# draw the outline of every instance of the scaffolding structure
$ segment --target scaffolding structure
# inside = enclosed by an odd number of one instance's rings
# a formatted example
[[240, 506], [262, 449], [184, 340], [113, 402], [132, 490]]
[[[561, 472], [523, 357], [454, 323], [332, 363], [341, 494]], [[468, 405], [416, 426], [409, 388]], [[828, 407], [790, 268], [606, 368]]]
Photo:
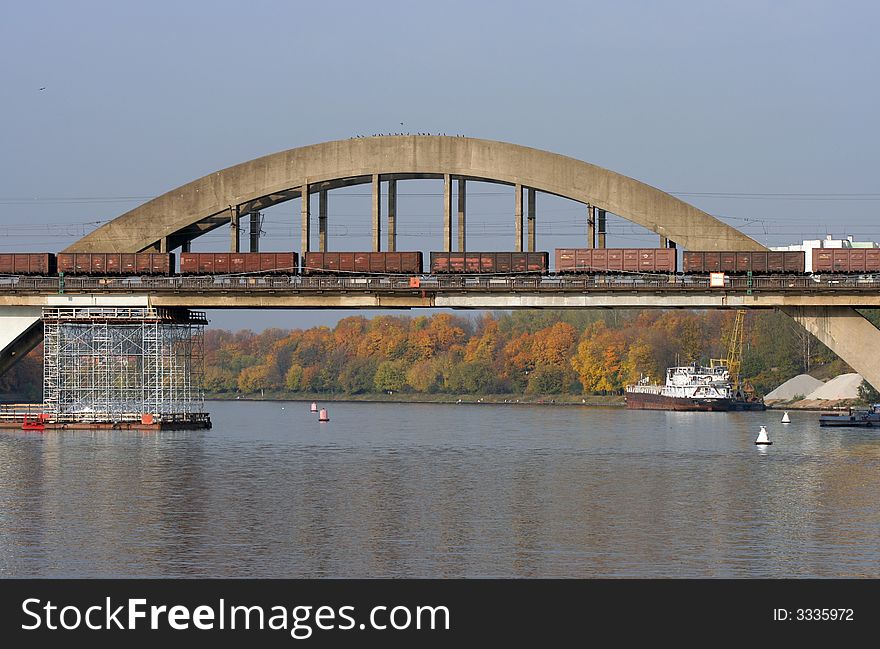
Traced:
[[182, 420], [204, 417], [203, 360], [203, 331], [207, 322], [204, 312], [156, 309], [149, 307], [125, 308], [44, 308], [42, 314], [44, 329], [44, 410], [57, 419], [75, 418], [79, 421], [112, 422], [154, 420]]

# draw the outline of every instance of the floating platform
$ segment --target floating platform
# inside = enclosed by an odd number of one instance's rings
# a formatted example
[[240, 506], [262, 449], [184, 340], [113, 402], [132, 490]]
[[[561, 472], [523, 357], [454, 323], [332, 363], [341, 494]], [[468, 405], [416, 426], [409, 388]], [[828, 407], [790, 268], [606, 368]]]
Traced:
[[92, 412], [59, 414], [48, 412], [38, 404], [1, 404], [0, 409], [0, 429], [22, 430], [36, 432], [55, 430], [140, 430], [151, 431], [174, 430], [195, 430], [210, 429], [212, 425], [209, 413], [167, 413], [159, 415], [135, 413], [109, 414]]

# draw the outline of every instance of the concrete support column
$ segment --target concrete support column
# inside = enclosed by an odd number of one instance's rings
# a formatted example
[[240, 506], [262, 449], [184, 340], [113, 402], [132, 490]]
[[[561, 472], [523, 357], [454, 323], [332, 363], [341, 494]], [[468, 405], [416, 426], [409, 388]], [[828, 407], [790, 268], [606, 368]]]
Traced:
[[662, 248], [667, 248], [668, 246], [668, 239], [660, 234], [659, 241], [659, 247]]
[[388, 191], [387, 206], [388, 214], [387, 218], [388, 222], [388, 252], [396, 252], [396, 213], [397, 185], [395, 179], [388, 179]]
[[320, 190], [318, 195], [319, 199], [319, 252], [327, 252], [327, 213], [328, 209], [327, 202], [328, 197], [326, 189]]
[[598, 238], [598, 248], [606, 248], [606, 210], [599, 208], [597, 216]]
[[515, 251], [519, 252], [523, 252], [523, 216], [522, 185], [518, 183], [515, 186]]
[[527, 193], [528, 219], [527, 224], [528, 226], [527, 231], [528, 251], [533, 253], [536, 249], [536, 192], [533, 188], [528, 188]]
[[372, 215], [371, 219], [372, 227], [372, 252], [381, 252], [381, 190], [380, 177], [377, 173], [372, 176]]
[[230, 252], [236, 253], [240, 252], [240, 212], [238, 206], [230, 207], [231, 214], [230, 227]]
[[452, 252], [452, 195], [451, 178], [450, 174], [444, 174], [444, 184], [443, 205], [444, 213], [443, 250], [446, 252]]
[[457, 226], [458, 230], [458, 251], [463, 252], [466, 250], [466, 182], [464, 178], [458, 178], [458, 222]]
[[302, 219], [301, 232], [301, 253], [303, 256], [310, 251], [310, 200], [308, 183], [305, 181], [301, 189], [301, 215]]
[[880, 389], [880, 331], [855, 309], [848, 307], [793, 306], [780, 309], [792, 318], [839, 356], [876, 389]]
[[587, 248], [595, 248], [595, 242], [596, 238], [595, 233], [595, 207], [588, 204], [587, 207]]
[[159, 241], [159, 253], [166, 253], [170, 252], [169, 247], [169, 241], [168, 237], [162, 237]]
[[258, 212], [251, 212], [250, 217], [249, 248], [250, 252], [259, 252], [260, 228], [261, 214]]

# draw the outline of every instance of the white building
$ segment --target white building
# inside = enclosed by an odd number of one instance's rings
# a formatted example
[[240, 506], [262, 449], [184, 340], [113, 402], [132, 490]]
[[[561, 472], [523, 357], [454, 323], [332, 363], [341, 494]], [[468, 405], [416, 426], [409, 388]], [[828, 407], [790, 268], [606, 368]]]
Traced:
[[769, 247], [774, 251], [803, 251], [806, 253], [805, 258], [805, 268], [806, 272], [812, 272], [812, 250], [816, 248], [879, 248], [880, 244], [871, 241], [861, 242], [854, 241], [852, 236], [848, 236], [842, 239], [834, 239], [832, 235], [827, 235], [825, 239], [813, 240], [804, 240], [802, 244], [794, 244], [786, 246]]

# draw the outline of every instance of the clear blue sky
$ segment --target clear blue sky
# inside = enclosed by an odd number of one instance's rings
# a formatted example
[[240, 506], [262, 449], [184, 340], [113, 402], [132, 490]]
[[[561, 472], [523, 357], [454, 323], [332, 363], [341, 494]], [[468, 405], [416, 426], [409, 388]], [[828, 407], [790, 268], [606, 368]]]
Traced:
[[[209, 172], [274, 151], [359, 134], [401, 131], [461, 134], [528, 145], [589, 161], [673, 192], [772, 246], [833, 233], [880, 239], [880, 112], [878, 7], [871, 2], [751, 1], [623, 2], [163, 2], [33, 2], [8, 4], [0, 27], [0, 86], [3, 95], [0, 128], [0, 250], [58, 250], [94, 227], [152, 197]], [[422, 182], [401, 185], [399, 246], [430, 251], [438, 246], [439, 187]], [[509, 249], [513, 191], [478, 185], [469, 198], [473, 241], [486, 248]], [[330, 201], [331, 246], [349, 249], [365, 245], [368, 198], [360, 187]], [[578, 228], [578, 206], [548, 197], [539, 201], [539, 249], [552, 249]], [[303, 326], [336, 320], [338, 313], [213, 313], [213, 324], [226, 327]], [[298, 204], [290, 203], [267, 212], [265, 248], [295, 247]], [[609, 246], [656, 241], [622, 221], [610, 227]], [[198, 247], [223, 249], [227, 239], [219, 232]], [[723, 192], [738, 194], [731, 197], [698, 195]]]

